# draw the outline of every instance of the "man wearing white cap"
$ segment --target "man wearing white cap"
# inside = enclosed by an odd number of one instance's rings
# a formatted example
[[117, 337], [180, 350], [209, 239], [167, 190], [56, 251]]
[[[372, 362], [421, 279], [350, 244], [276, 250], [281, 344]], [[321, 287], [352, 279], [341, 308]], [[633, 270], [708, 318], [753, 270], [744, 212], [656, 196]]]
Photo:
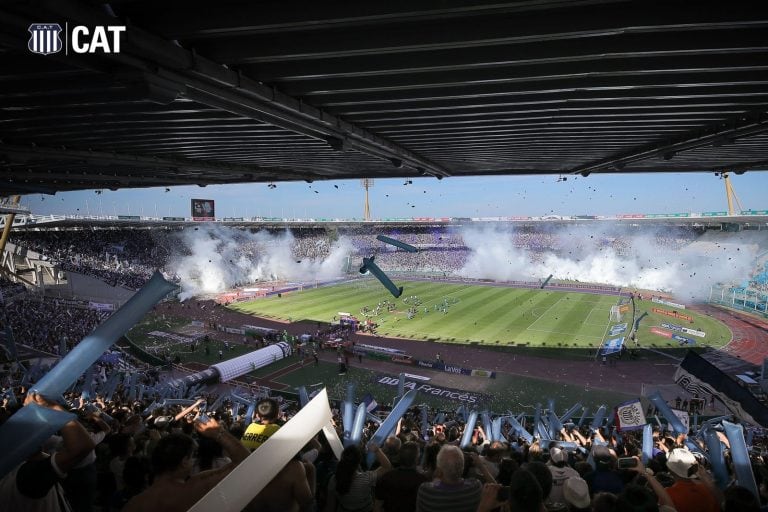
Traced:
[[557, 447], [552, 447], [550, 450], [550, 458], [547, 466], [552, 476], [553, 483], [551, 491], [545, 499], [547, 505], [558, 503], [565, 503], [563, 486], [566, 480], [570, 478], [575, 478], [579, 477], [579, 473], [574, 469], [567, 465], [568, 454], [564, 449]]
[[667, 468], [675, 477], [675, 483], [666, 490], [674, 503], [677, 512], [719, 512], [720, 508], [718, 500], [714, 491], [715, 487], [713, 482], [707, 471], [699, 465], [693, 454], [687, 448], [675, 448], [668, 453], [667, 460]]

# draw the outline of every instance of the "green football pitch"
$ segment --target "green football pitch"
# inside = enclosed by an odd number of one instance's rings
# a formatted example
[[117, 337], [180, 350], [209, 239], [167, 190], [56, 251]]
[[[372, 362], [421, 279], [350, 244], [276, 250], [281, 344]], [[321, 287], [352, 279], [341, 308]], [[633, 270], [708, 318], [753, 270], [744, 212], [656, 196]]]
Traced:
[[[343, 311], [364, 320], [363, 308], [369, 308], [369, 318], [378, 324], [377, 334], [412, 339], [424, 339], [465, 344], [474, 343], [488, 346], [575, 347], [598, 347], [608, 335], [610, 307], [618, 302], [618, 297], [591, 294], [470, 284], [459, 284], [398, 280], [397, 284], [404, 287], [404, 294], [396, 300], [376, 281], [370, 278], [341, 284], [305, 290], [231, 305], [232, 309], [262, 317], [293, 321], [306, 320], [331, 322]], [[677, 342], [651, 334], [649, 328], [671, 320], [651, 312], [651, 303], [639, 302], [638, 315], [647, 309], [649, 315], [641, 322], [640, 336], [646, 344], [662, 348], [680, 346]], [[730, 332], [719, 322], [690, 312], [696, 321], [696, 328], [710, 333], [705, 344], [719, 346], [730, 340]], [[632, 320], [626, 314], [625, 323]]]

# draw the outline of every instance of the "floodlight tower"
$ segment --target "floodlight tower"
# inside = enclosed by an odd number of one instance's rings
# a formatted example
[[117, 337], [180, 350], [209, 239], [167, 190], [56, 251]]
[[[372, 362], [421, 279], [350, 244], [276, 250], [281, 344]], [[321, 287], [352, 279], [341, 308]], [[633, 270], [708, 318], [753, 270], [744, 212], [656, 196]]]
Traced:
[[743, 207], [731, 184], [728, 172], [723, 172], [719, 174], [724, 181], [725, 185], [728, 208], [728, 215], [731, 216], [735, 215], [736, 213], [734, 209], [734, 202], [738, 207], [740, 213], [743, 209]]
[[374, 186], [374, 178], [362, 178], [361, 181], [361, 185], [365, 190], [364, 218], [365, 221], [369, 221], [371, 220], [369, 200], [369, 189]]

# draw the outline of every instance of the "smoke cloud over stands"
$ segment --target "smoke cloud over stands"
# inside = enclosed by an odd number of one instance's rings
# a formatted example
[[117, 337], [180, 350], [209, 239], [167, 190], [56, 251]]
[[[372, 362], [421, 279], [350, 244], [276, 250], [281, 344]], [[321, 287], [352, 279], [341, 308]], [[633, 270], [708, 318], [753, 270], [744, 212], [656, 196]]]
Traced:
[[296, 259], [291, 252], [295, 239], [289, 230], [275, 235], [264, 231], [255, 233], [223, 226], [202, 225], [195, 229], [186, 229], [178, 235], [180, 246], [177, 253], [171, 256], [168, 267], [174, 270], [180, 280], [182, 291], [180, 295], [181, 300], [200, 294], [217, 293], [236, 286], [266, 280], [306, 281], [331, 279], [340, 276], [348, 254], [353, 251], [350, 242], [342, 237], [331, 246], [329, 255], [324, 259]]
[[[734, 233], [707, 233], [693, 241], [677, 240], [680, 235], [676, 230], [632, 233], [614, 228], [566, 227], [536, 234], [518, 233], [528, 247], [520, 247], [515, 244], [515, 233], [496, 229], [466, 229], [461, 233], [470, 253], [466, 265], [458, 272], [463, 277], [499, 280], [520, 280], [543, 279], [552, 273], [556, 279], [615, 285], [670, 292], [687, 299], [707, 299], [710, 285], [721, 282], [742, 281], [749, 273], [759, 248], [766, 245], [766, 236], [761, 233], [750, 232]], [[544, 245], [554, 245], [559, 248], [555, 252]]]

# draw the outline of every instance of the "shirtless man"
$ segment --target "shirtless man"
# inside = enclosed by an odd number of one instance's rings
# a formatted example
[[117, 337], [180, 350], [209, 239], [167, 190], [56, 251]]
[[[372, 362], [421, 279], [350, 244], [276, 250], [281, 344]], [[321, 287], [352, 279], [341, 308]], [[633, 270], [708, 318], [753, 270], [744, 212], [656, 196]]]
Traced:
[[206, 421], [195, 421], [195, 427], [200, 435], [214, 439], [221, 443], [231, 459], [231, 463], [221, 468], [202, 472], [190, 477], [194, 462], [193, 458], [195, 445], [192, 438], [183, 434], [172, 434], [159, 441], [152, 454], [152, 462], [155, 473], [154, 483], [147, 490], [131, 499], [121, 512], [185, 512], [197, 502], [249, 455], [249, 450], [243, 446], [239, 440], [224, 429], [213, 418]]
[[246, 510], [264, 512], [298, 512], [302, 510], [311, 510], [314, 503], [315, 487], [315, 467], [311, 464], [302, 462], [298, 459], [294, 459], [287, 464], [251, 502]]

